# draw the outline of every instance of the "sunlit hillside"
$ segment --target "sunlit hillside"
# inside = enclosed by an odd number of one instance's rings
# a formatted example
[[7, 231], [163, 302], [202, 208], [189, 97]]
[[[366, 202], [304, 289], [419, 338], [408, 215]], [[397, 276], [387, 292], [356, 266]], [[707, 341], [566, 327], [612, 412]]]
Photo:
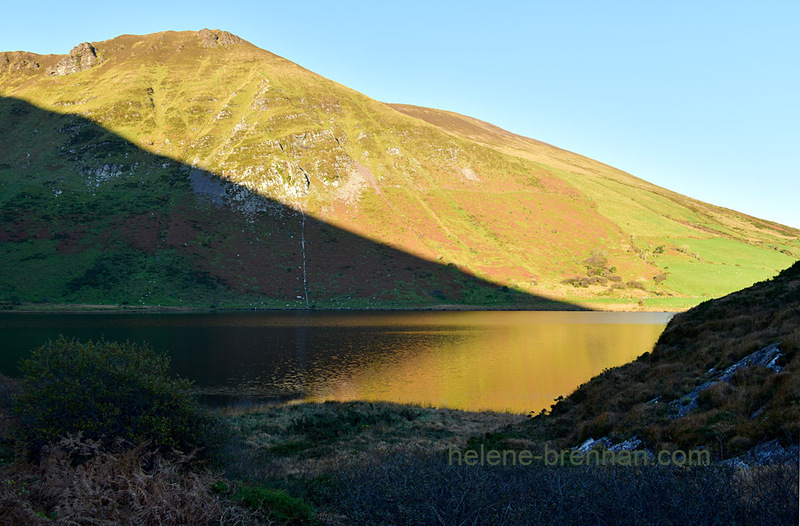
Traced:
[[551, 299], [598, 308], [683, 308], [708, 297], [726, 294], [773, 275], [800, 258], [800, 231], [690, 199], [585, 157], [511, 133], [475, 119], [443, 111], [377, 102], [225, 32], [204, 30], [121, 37], [79, 46], [68, 55], [0, 54], [0, 204], [0, 267], [6, 277], [0, 285], [0, 300], [9, 303], [77, 303], [296, 307], [431, 306], [528, 306]]

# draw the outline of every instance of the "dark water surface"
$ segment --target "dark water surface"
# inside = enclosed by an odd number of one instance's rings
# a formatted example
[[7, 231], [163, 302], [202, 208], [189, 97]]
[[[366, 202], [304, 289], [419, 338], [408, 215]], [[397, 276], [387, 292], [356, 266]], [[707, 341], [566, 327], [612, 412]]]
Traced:
[[231, 405], [294, 400], [341, 400], [360, 399], [418, 403], [474, 410], [506, 410], [522, 413], [548, 408], [557, 396], [565, 395], [604, 369], [629, 362], [653, 346], [672, 314], [656, 313], [556, 312], [274, 312], [187, 314], [56, 314], [0, 313], [0, 372], [16, 377], [18, 360], [30, 355], [30, 350], [61, 334], [82, 339], [132, 340], [170, 354], [173, 371], [194, 381], [207, 403]]

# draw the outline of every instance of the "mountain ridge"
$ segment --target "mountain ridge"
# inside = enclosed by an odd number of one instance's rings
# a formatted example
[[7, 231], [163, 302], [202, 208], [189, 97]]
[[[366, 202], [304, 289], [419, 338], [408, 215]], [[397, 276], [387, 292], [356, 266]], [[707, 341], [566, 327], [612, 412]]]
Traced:
[[[799, 231], [687, 198], [593, 160], [453, 112], [378, 102], [221, 30], [120, 36], [106, 41], [86, 43], [95, 55], [85, 69], [65, 75], [46, 74], [67, 59], [66, 72], [88, 48], [73, 48], [73, 55], [0, 54], [0, 96], [25, 100], [42, 110], [82, 116], [147, 152], [187, 165], [198, 196], [208, 196], [215, 177], [372, 242], [402, 249], [418, 258], [462, 269], [479, 278], [527, 294], [601, 306], [681, 308], [773, 275], [800, 257]], [[91, 173], [131, 169], [129, 163], [112, 155], [102, 164], [84, 156], [75, 161]], [[18, 137], [4, 164], [7, 177], [24, 172], [23, 140]], [[55, 157], [44, 164], [59, 165]]]

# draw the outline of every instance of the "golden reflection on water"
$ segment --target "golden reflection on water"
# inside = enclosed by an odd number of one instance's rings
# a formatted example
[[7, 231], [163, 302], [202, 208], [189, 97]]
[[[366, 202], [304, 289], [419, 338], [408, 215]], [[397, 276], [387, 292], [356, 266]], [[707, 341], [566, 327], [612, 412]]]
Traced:
[[570, 312], [346, 312], [101, 315], [83, 314], [57, 315], [0, 315], [0, 339], [4, 345], [0, 358], [0, 373], [15, 375], [14, 363], [59, 334], [84, 340], [97, 338], [100, 333], [110, 340], [145, 342], [157, 350], [169, 353], [174, 373], [193, 380], [208, 403], [227, 405], [271, 403], [277, 400], [382, 400], [475, 410], [504, 410], [518, 413], [537, 412], [550, 407], [556, 397], [567, 394], [606, 368], [623, 364], [650, 350], [672, 314], [662, 313]]
[[400, 314], [396, 320], [384, 317], [379, 320], [387, 335], [394, 332], [403, 337], [401, 347], [378, 353], [359, 353], [356, 362], [342, 362], [337, 370], [305, 378], [306, 400], [362, 400], [403, 402], [471, 410], [492, 410], [519, 413], [537, 412], [552, 405], [556, 396], [569, 394], [577, 387], [605, 369], [624, 364], [649, 351], [663, 330], [671, 315], [660, 313], [532, 312], [461, 312], [457, 313], [421, 313], [417, 315]]

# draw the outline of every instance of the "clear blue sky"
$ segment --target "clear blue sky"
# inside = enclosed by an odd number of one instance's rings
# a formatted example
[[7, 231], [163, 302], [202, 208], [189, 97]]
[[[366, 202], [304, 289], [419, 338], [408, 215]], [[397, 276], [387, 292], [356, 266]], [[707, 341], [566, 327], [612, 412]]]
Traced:
[[219, 1], [176, 2], [147, 0], [66, 5], [62, 2], [17, 2], [3, 7], [0, 22], [0, 50], [25, 50], [40, 53], [66, 53], [79, 42], [107, 40], [123, 33], [141, 34], [167, 30], [221, 28], [329, 78], [379, 100], [447, 109], [476, 117], [514, 131], [594, 158], [664, 187], [712, 203], [800, 228], [800, 1], [532, 1], [527, 2], [409, 1], [261, 2]]

